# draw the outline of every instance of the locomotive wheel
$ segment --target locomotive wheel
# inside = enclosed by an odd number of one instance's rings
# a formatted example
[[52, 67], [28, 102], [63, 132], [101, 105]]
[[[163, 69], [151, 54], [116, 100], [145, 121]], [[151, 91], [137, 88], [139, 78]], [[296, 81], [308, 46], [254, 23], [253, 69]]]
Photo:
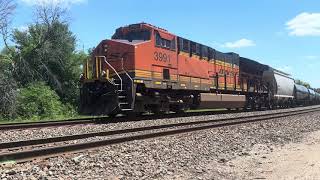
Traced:
[[143, 112], [127, 112], [123, 114], [127, 115], [125, 116], [132, 117], [139, 117], [143, 115]]
[[151, 113], [155, 114], [156, 115], [163, 115], [164, 114], [164, 110], [163, 112], [159, 105], [152, 105], [150, 108]]
[[176, 114], [181, 114], [185, 113], [184, 109], [178, 109], [174, 111]]
[[111, 118], [114, 118], [118, 115], [120, 110], [118, 109], [120, 108], [117, 108], [115, 109], [110, 113], [107, 115]]
[[112, 113], [107, 115], [109, 116], [107, 117], [114, 118], [119, 114], [117, 113]]

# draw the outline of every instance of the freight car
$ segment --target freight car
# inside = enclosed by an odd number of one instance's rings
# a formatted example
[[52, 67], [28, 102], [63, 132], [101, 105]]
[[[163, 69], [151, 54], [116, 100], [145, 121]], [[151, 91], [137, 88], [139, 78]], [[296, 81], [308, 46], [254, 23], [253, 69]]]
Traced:
[[312, 89], [308, 89], [309, 93], [309, 100], [310, 104], [315, 104], [316, 100], [317, 96], [316, 98], [316, 92], [313, 90]]
[[320, 94], [316, 92], [316, 104], [320, 104]]
[[263, 80], [269, 84], [269, 86], [270, 92], [272, 97], [270, 102], [271, 106], [276, 107], [280, 106], [281, 107], [286, 107], [293, 106], [294, 104], [294, 79], [289, 76], [290, 75], [272, 68], [270, 68], [266, 71], [264, 71], [263, 78]]
[[113, 116], [119, 113], [138, 114], [145, 112], [161, 113], [170, 111], [181, 112], [187, 109], [208, 108], [243, 108], [258, 109], [263, 107], [272, 108], [280, 106], [284, 107], [292, 104], [294, 97], [294, 86], [293, 79], [286, 74], [252, 60], [241, 57], [235, 53], [223, 53], [205, 45], [175, 35], [165, 30], [146, 23], [140, 23], [118, 28], [110, 40], [103, 40], [94, 50], [91, 58], [84, 64], [84, 72], [81, 76], [80, 101], [80, 110], [82, 114], [98, 115], [105, 114]]
[[309, 92], [308, 88], [305, 88], [307, 87], [301, 85], [295, 84], [294, 92], [295, 102], [296, 105], [308, 105], [309, 103]]

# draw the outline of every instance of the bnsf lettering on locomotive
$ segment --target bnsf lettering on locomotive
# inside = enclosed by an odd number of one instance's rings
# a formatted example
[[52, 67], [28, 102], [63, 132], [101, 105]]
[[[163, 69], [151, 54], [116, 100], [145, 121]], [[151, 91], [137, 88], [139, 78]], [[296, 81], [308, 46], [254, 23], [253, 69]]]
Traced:
[[154, 60], [159, 61], [166, 62], [170, 62], [170, 55], [164, 54], [166, 53], [158, 52], [154, 52]]

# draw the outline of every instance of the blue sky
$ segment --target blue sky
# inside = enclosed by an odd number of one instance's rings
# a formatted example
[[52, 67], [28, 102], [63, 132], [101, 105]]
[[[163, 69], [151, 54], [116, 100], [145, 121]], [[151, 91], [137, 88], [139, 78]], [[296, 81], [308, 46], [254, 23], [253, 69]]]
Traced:
[[[214, 0], [182, 1], [160, 0], [65, 0], [63, 4], [68, 5], [71, 29], [78, 38], [78, 49], [93, 47], [103, 39], [110, 38], [117, 27], [138, 22], [147, 22], [166, 29], [175, 34], [210, 46], [224, 52], [237, 52], [242, 56], [250, 58], [292, 74], [296, 78], [309, 82], [314, 87], [320, 87], [320, 0], [314, 0], [237, 0], [226, 0], [222, 1]], [[18, 0], [18, 7], [13, 26], [22, 29], [33, 21], [32, 4], [37, 3], [45, 3], [49, 0]], [[63, 0], [52, 0], [56, 2]]]

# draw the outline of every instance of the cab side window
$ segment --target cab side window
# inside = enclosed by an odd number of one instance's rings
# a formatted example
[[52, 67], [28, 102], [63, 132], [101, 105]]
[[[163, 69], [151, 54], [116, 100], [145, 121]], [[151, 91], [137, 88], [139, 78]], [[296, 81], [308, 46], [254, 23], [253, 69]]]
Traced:
[[189, 52], [190, 46], [190, 42], [188, 40], [184, 39], [183, 40], [183, 51], [188, 52]]
[[194, 55], [196, 54], [196, 43], [195, 42], [191, 42], [191, 54]]
[[155, 36], [156, 40], [155, 43], [156, 47], [160, 47], [166, 49], [175, 50], [176, 48], [176, 41], [174, 37], [172, 40], [170, 40], [162, 38], [158, 32], [155, 32]]
[[200, 44], [196, 44], [196, 53], [199, 57], [200, 55]]
[[202, 56], [203, 60], [204, 58], [208, 58], [208, 47], [204, 46], [202, 46]]
[[156, 46], [160, 47], [162, 42], [161, 38], [159, 33], [156, 33]]
[[174, 38], [171, 42], [170, 50], [171, 48], [171, 50], [175, 50], [176, 48], [176, 39]]

